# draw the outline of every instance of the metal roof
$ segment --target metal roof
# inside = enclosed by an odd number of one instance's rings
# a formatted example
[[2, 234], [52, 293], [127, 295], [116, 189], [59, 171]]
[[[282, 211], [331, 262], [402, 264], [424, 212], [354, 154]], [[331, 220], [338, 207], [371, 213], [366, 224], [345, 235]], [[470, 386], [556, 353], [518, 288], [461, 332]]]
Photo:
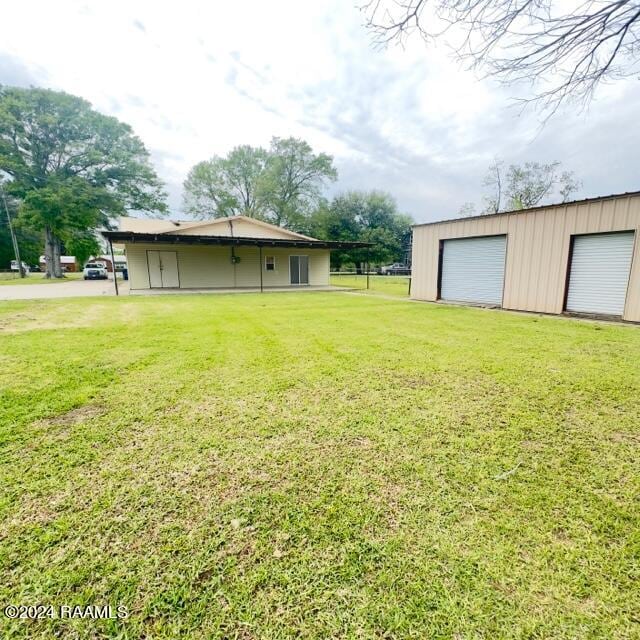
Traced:
[[529, 208], [488, 214], [482, 214], [471, 216], [445, 219], [437, 221], [414, 224], [412, 228], [446, 223], [467, 221], [514, 214], [520, 214], [522, 213], [566, 206], [594, 202], [617, 198], [640, 196], [640, 191], [626, 192], [571, 201], [538, 206]]
[[[76, 260], [75, 256], [60, 255], [60, 260], [61, 264], [75, 264]], [[46, 256], [39, 256], [39, 262], [41, 263], [46, 262]]]
[[190, 231], [197, 228], [217, 225], [223, 228], [223, 233], [209, 233], [200, 235], [215, 235], [234, 236], [233, 223], [239, 221], [255, 225], [262, 228], [272, 229], [288, 238], [293, 237], [311, 240], [316, 239], [255, 218], [243, 215], [232, 216], [202, 220], [168, 220], [161, 218], [139, 218], [123, 216], [119, 218], [119, 231], [127, 231], [137, 233], [157, 233], [170, 234], [175, 231], [179, 236], [184, 231]]
[[102, 235], [107, 239], [113, 242], [178, 244], [185, 245], [213, 245], [236, 246], [285, 247], [304, 247], [311, 248], [344, 249], [364, 248], [373, 246], [373, 243], [314, 240], [299, 239], [295, 238], [287, 239], [198, 235], [171, 234], [166, 232], [154, 233], [140, 233], [125, 231], [103, 231]]

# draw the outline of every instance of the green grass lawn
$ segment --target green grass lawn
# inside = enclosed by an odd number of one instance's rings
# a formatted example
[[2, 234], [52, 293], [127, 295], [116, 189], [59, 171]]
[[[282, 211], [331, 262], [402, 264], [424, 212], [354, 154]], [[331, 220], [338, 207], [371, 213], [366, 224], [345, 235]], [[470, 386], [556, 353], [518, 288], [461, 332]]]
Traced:
[[38, 284], [50, 284], [63, 282], [67, 282], [70, 280], [82, 279], [83, 276], [82, 272], [73, 272], [65, 274], [65, 277], [61, 279], [49, 279], [45, 278], [45, 274], [41, 272], [35, 272], [28, 274], [25, 278], [21, 278], [16, 274], [4, 272], [6, 273], [0, 273], [0, 286], [11, 285]]
[[393, 296], [408, 297], [409, 291], [409, 277], [405, 276], [369, 276], [369, 288], [367, 291], [367, 279], [366, 275], [345, 274], [332, 274], [330, 280], [330, 284], [337, 286], [341, 286], [364, 290], [368, 293], [380, 293]]
[[0, 638], [336, 638], [563, 639], [640, 637], [640, 328], [337, 293], [273, 293], [199, 296], [100, 298], [2, 303], [0, 315], [0, 603], [122, 604], [131, 610], [127, 620], [8, 620], [0, 615]]

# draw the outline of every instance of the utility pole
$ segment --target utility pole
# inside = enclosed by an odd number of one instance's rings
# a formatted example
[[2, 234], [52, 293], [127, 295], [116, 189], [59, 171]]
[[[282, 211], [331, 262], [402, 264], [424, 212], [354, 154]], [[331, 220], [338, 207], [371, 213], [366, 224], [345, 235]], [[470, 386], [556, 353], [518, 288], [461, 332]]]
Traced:
[[26, 274], [22, 264], [17, 239], [13, 227], [4, 189], [2, 184], [0, 181], [0, 189], [7, 218], [10, 233], [20, 276], [22, 278], [26, 277]]

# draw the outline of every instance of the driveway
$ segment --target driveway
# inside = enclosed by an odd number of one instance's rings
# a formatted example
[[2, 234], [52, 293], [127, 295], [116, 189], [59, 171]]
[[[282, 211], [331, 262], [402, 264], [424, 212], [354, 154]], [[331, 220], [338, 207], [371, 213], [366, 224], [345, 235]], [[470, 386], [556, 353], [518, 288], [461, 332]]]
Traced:
[[[96, 296], [111, 296], [115, 295], [113, 280], [106, 281], [102, 280], [68, 280], [70, 281], [41, 284], [11, 285], [0, 286], [0, 300], [16, 300]], [[127, 295], [129, 291], [128, 282], [118, 280], [119, 293]]]

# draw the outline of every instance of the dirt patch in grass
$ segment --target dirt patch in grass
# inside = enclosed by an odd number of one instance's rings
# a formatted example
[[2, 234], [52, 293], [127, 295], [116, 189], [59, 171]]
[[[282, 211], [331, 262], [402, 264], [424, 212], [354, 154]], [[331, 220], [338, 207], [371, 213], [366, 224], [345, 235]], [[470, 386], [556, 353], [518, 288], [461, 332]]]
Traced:
[[106, 410], [104, 406], [88, 404], [70, 410], [63, 414], [49, 419], [45, 421], [47, 424], [59, 426], [72, 426], [79, 423], [104, 415]]
[[32, 454], [38, 450], [47, 449], [59, 446], [59, 443], [80, 434], [84, 430], [84, 426], [91, 421], [100, 418], [109, 411], [103, 404], [86, 404], [69, 410], [54, 416], [39, 419], [34, 421], [32, 427], [32, 436], [24, 445]]
[[613, 442], [617, 443], [621, 443], [628, 444], [632, 446], [640, 446], [640, 433], [629, 433], [615, 432], [617, 433], [612, 433], [610, 437]]

